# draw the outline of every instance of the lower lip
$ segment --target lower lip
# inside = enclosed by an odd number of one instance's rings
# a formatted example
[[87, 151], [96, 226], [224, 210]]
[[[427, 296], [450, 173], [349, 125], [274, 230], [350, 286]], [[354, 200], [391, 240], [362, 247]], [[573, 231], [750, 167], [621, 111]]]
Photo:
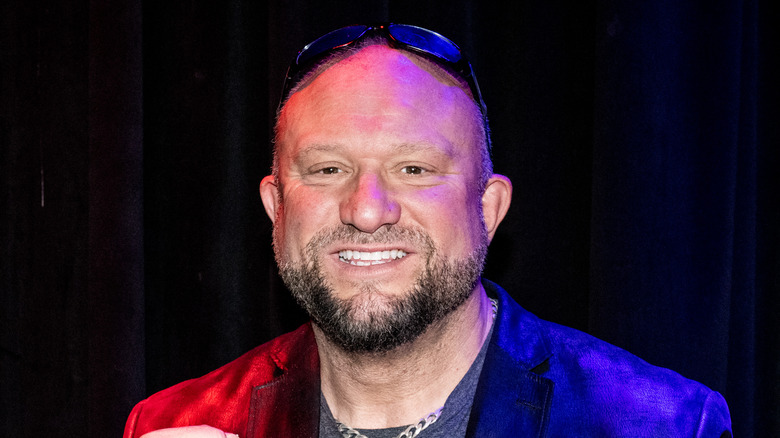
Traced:
[[355, 260], [347, 260], [339, 258], [340, 262], [353, 266], [358, 266], [362, 267], [371, 266], [375, 266], [390, 263], [401, 259], [395, 259], [375, 260], [371, 261]]

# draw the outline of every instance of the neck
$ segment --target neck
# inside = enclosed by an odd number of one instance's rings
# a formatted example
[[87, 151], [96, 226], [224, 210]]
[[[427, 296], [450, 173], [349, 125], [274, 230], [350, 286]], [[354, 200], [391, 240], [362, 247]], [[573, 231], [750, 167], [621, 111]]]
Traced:
[[446, 399], [471, 366], [489, 332], [493, 317], [492, 307], [482, 286], [479, 282], [477, 287], [466, 301], [457, 309], [442, 320], [430, 326], [422, 335], [412, 342], [385, 353], [349, 353], [334, 344], [314, 325], [314, 330], [319, 350], [322, 391], [336, 420], [355, 428], [372, 429], [401, 426], [417, 422], [420, 418], [444, 405]]

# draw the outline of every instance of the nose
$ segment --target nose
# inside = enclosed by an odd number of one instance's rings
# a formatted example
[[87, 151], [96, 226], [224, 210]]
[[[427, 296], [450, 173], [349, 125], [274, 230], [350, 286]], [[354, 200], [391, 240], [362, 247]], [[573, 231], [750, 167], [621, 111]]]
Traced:
[[342, 223], [353, 226], [364, 233], [372, 233], [384, 225], [392, 225], [397, 223], [400, 217], [400, 206], [393, 198], [393, 194], [387, 189], [386, 185], [380, 176], [374, 173], [366, 173], [358, 176], [346, 197], [340, 205], [340, 215]]

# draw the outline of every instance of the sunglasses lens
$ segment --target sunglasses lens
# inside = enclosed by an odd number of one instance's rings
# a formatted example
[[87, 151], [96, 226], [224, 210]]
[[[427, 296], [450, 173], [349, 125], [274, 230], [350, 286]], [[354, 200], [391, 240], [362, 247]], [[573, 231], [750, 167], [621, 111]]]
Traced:
[[435, 32], [415, 26], [393, 24], [389, 26], [389, 32], [396, 40], [429, 53], [433, 55], [453, 63], [459, 62], [462, 58], [460, 50], [456, 44], [445, 37]]
[[296, 60], [297, 65], [301, 65], [318, 56], [333, 49], [356, 40], [362, 36], [370, 27], [363, 25], [355, 25], [333, 31], [321, 37], [304, 47], [300, 52]]

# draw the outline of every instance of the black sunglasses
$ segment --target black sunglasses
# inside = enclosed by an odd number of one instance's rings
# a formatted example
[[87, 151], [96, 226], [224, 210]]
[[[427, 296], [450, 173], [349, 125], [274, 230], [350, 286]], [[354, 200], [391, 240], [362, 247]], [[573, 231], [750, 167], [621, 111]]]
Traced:
[[335, 51], [353, 45], [359, 41], [372, 35], [380, 35], [385, 37], [391, 47], [410, 51], [431, 60], [467, 82], [474, 99], [481, 111], [489, 150], [490, 146], [487, 119], [487, 112], [473, 68], [457, 45], [447, 38], [435, 32], [419, 27], [411, 25], [389, 23], [377, 25], [353, 25], [332, 31], [308, 44], [299, 52], [287, 71], [278, 108], [280, 110], [288, 98], [291, 90], [317, 63]]

